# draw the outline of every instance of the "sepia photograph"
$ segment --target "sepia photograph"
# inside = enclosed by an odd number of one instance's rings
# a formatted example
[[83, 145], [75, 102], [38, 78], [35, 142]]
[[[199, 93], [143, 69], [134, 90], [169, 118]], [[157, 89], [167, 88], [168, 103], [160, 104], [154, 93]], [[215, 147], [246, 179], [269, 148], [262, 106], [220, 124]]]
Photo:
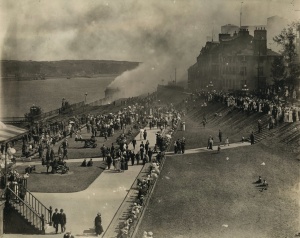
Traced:
[[73, 238], [77, 237], [130, 238], [300, 238], [300, 0], [68, 0], [0, 0], [0, 238]]

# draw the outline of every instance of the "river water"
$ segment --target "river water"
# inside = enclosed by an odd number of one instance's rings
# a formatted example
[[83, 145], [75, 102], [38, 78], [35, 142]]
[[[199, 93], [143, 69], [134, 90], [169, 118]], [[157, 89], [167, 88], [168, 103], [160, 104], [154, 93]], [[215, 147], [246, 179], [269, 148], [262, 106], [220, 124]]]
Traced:
[[101, 76], [103, 77], [87, 78], [52, 78], [44, 80], [20, 81], [8, 81], [2, 80], [0, 99], [0, 117], [22, 117], [25, 113], [29, 112], [29, 109], [33, 104], [42, 108], [43, 112], [47, 112], [59, 108], [61, 105], [62, 98], [64, 98], [72, 104], [85, 100], [85, 93], [87, 93], [86, 99], [87, 103], [95, 101], [99, 99], [104, 98], [105, 94], [104, 95], [105, 88], [116, 78], [111, 76]]

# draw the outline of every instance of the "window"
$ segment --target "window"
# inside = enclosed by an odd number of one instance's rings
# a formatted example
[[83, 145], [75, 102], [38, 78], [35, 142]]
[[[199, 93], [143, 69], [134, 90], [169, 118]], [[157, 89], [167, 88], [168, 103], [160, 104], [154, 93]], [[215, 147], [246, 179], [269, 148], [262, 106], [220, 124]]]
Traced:
[[263, 67], [258, 67], [258, 70], [259, 76], [263, 76]]
[[240, 75], [247, 75], [247, 67], [243, 66], [244, 67], [240, 67]]

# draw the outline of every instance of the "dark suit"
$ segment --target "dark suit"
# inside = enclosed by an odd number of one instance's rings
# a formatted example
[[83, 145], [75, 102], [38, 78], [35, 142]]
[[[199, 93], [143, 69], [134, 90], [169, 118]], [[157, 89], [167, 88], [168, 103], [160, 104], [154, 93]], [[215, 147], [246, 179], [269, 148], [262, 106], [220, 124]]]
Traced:
[[100, 215], [97, 215], [95, 219], [95, 229], [96, 235], [101, 235], [101, 234], [103, 231], [102, 224], [102, 220]]
[[65, 226], [67, 221], [66, 220], [66, 214], [62, 212], [59, 214], [59, 218], [61, 226], [61, 232], [65, 232], [65, 228], [66, 230]]
[[60, 222], [60, 214], [56, 212], [54, 213], [53, 213], [52, 217], [52, 221], [54, 225], [53, 225], [55, 229], [56, 233], [58, 233], [58, 225]]

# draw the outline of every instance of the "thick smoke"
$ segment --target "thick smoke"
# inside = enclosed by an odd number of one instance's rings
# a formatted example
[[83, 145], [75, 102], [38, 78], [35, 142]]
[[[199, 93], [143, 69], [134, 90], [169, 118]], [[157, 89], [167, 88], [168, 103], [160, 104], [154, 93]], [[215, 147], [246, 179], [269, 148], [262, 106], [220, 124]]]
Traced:
[[[111, 86], [121, 88], [127, 97], [154, 90], [158, 83], [164, 83], [174, 79], [174, 69], [177, 68], [177, 80], [186, 80], [188, 67], [195, 63], [201, 47], [205, 45], [207, 36], [213, 36], [216, 41], [221, 26], [229, 23], [239, 25], [241, 0], [230, 0], [226, 1], [216, 0], [152, 0], [148, 1], [132, 0], [118, 0], [114, 1], [102, 0], [93, 1], [77, 0], [68, 1], [54, 0], [31, 0], [15, 1], [3, 0], [0, 4], [1, 29], [0, 33], [1, 53], [2, 59], [49, 61], [53, 60], [74, 59], [93, 59], [137, 61], [143, 63], [136, 69], [125, 73], [117, 78]], [[265, 25], [267, 16], [278, 15], [290, 19], [296, 19], [300, 7], [299, 0], [252, 0], [243, 2], [242, 25]]]

